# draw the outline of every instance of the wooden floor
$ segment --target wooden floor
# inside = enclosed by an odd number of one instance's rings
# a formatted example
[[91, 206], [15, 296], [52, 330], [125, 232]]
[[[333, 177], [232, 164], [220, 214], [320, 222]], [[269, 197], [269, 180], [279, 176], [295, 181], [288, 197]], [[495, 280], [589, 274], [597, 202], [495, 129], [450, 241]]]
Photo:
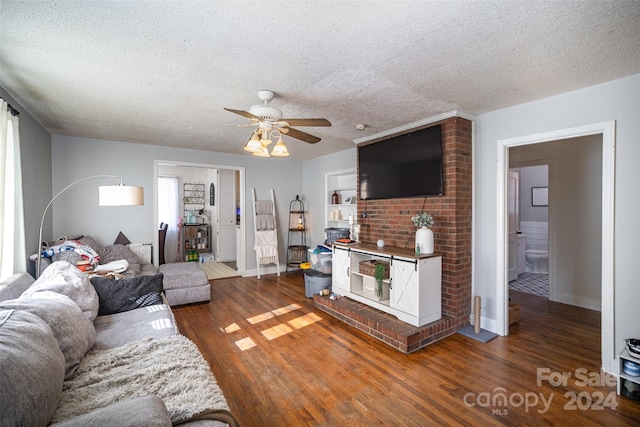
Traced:
[[[312, 300], [305, 298], [303, 276], [299, 271], [265, 276], [260, 278], [237, 278], [216, 280], [212, 287], [211, 303], [175, 308], [175, 316], [182, 332], [196, 343], [208, 361], [235, 415], [242, 426], [358, 426], [381, 425], [406, 426], [455, 425], [536, 425], [617, 426], [640, 425], [640, 403], [615, 395], [615, 386], [592, 384], [600, 374], [600, 313], [551, 302], [543, 298], [516, 292], [511, 293], [512, 299], [521, 305], [522, 320], [510, 330], [509, 337], [498, 337], [484, 344], [457, 333], [412, 354], [404, 354], [314, 308]], [[564, 385], [544, 380], [538, 385], [537, 369], [545, 369], [554, 380], [562, 372], [572, 373]]]

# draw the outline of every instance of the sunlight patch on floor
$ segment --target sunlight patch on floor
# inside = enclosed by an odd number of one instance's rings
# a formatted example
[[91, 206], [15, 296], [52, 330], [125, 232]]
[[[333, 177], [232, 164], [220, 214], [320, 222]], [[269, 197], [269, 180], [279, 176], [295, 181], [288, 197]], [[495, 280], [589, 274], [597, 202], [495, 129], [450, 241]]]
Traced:
[[299, 329], [314, 323], [323, 319], [315, 313], [309, 313], [289, 321], [287, 323], [296, 329]]
[[272, 318], [276, 316], [271, 312], [267, 312], [262, 314], [245, 319], [251, 324], [255, 324]]
[[268, 312], [251, 317], [246, 319], [250, 324], [255, 324], [273, 318], [273, 317], [282, 315], [301, 308], [301, 306], [295, 303], [284, 307], [278, 308]]
[[236, 323], [232, 323], [231, 325], [227, 326], [224, 330], [224, 332], [229, 333], [231, 333], [240, 330], [240, 326]]
[[290, 327], [283, 323], [268, 329], [264, 330], [260, 332], [269, 340], [272, 340], [279, 337], [294, 331]]
[[294, 303], [287, 306], [276, 309], [271, 312], [277, 316], [282, 315], [301, 308], [301, 306], [297, 304]]
[[[266, 339], [270, 341], [304, 327], [312, 324], [322, 319], [321, 317], [314, 313], [308, 313], [289, 321], [261, 331], [261, 333]], [[291, 312], [303, 308], [298, 304], [293, 304], [288, 305], [246, 319], [246, 321], [253, 325]], [[234, 343], [243, 351], [258, 346], [251, 338], [247, 337], [237, 341]], [[232, 323], [222, 330], [226, 333], [231, 333], [242, 329], [237, 323]]]
[[255, 342], [249, 337], [242, 339], [235, 342], [236, 346], [237, 346], [241, 349], [240, 350], [244, 351], [256, 346]]

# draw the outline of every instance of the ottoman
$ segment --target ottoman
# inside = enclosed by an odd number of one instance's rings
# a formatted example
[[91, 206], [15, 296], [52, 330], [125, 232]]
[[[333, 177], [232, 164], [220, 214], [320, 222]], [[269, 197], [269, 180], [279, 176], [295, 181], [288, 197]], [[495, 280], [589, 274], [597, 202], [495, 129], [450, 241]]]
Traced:
[[207, 276], [199, 267], [196, 262], [183, 262], [175, 263], [163, 264], [159, 266], [158, 272], [163, 274], [163, 285], [165, 295], [170, 306], [174, 306], [199, 302], [208, 302], [210, 299], [210, 287]]

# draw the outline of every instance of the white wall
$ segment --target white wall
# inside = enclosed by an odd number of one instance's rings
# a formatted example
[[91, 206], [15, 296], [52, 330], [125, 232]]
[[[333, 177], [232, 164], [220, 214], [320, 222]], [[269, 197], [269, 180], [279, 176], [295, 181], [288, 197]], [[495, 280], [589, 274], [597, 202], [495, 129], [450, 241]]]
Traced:
[[[548, 187], [549, 183], [548, 176], [548, 165], [533, 166], [518, 168], [519, 174], [519, 190], [520, 198], [519, 221], [540, 221], [544, 222], [548, 221], [548, 206], [532, 206], [532, 187]], [[513, 153], [521, 148], [520, 147], [510, 148], [510, 165], [514, 158]]]
[[497, 141], [516, 137], [616, 120], [615, 229], [615, 311], [615, 341], [616, 351], [622, 350], [624, 337], [640, 336], [640, 324], [636, 321], [637, 304], [640, 299], [640, 287], [637, 283], [638, 245], [640, 238], [640, 223], [637, 218], [640, 207], [637, 188], [640, 178], [640, 74], [580, 90], [490, 113], [479, 115], [475, 123], [474, 156], [474, 190], [475, 194], [473, 244], [474, 261], [473, 266], [474, 293], [481, 296], [484, 304], [483, 316], [490, 320], [496, 320], [497, 277], [495, 256], [497, 229], [496, 193], [497, 183], [496, 169]]
[[313, 247], [324, 242], [325, 238], [324, 227], [325, 229], [325, 174], [329, 172], [343, 170], [352, 168], [356, 169], [356, 149], [354, 143], [355, 148], [305, 161], [303, 165], [303, 189], [305, 208], [306, 212], [305, 217], [309, 231], [307, 237], [308, 246]]
[[[53, 234], [45, 238], [71, 233], [91, 234], [102, 244], [111, 244], [122, 230], [132, 242], [153, 242], [157, 232], [157, 226], [154, 222], [154, 160], [161, 160], [187, 162], [201, 165], [217, 165], [246, 167], [245, 205], [248, 211], [246, 218], [246, 269], [256, 269], [254, 246], [255, 237], [251, 217], [251, 189], [255, 187], [259, 198], [270, 198], [270, 188], [275, 188], [276, 204], [279, 224], [287, 224], [289, 203], [298, 194], [302, 194], [302, 162], [276, 158], [265, 159], [256, 157], [158, 146], [57, 135], [52, 136], [52, 183], [55, 191], [80, 178], [99, 174], [122, 175], [126, 184], [143, 186], [145, 190], [145, 205], [137, 207], [98, 207], [97, 185], [112, 184], [114, 180], [93, 180], [82, 183], [59, 198], [53, 206]], [[287, 232], [279, 226], [279, 254], [282, 265], [286, 260]]]

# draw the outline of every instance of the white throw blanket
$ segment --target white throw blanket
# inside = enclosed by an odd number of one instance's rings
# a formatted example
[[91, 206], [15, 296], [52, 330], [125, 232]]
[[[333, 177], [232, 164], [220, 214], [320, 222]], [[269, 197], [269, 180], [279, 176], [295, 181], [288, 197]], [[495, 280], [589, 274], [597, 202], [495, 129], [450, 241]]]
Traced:
[[129, 264], [127, 260], [121, 259], [123, 260], [118, 260], [96, 266], [93, 271], [97, 273], [102, 272], [108, 272], [121, 273], [127, 270]]
[[277, 230], [267, 230], [265, 231], [256, 231], [256, 240], [254, 249], [261, 264], [269, 264], [278, 262], [277, 234]]
[[212, 409], [229, 409], [226, 400], [206, 362], [194, 343], [182, 335], [135, 341], [120, 347], [104, 350], [92, 350], [84, 357], [73, 376], [64, 382], [61, 400], [52, 422], [57, 423], [117, 402], [148, 395], [156, 395], [163, 400], [169, 412], [173, 423], [192, 417]]

